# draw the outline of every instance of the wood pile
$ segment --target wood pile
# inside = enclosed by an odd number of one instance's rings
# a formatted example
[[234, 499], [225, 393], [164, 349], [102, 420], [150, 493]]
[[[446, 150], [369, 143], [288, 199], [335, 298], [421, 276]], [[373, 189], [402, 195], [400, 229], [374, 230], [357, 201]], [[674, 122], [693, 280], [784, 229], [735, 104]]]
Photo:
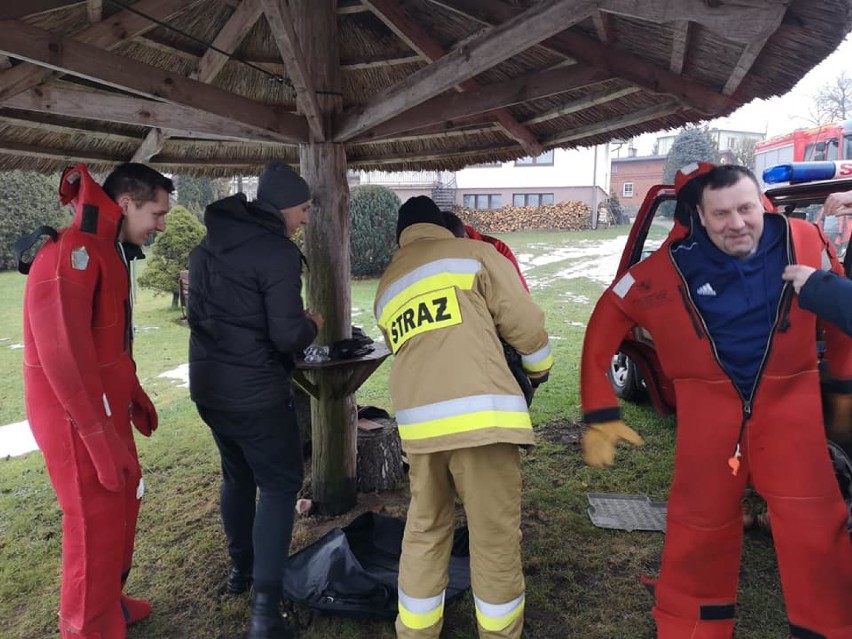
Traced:
[[485, 234], [535, 230], [585, 230], [591, 228], [591, 208], [581, 201], [564, 201], [553, 205], [533, 206], [507, 206], [494, 210], [479, 210], [460, 207], [454, 207], [454, 212], [468, 225]]

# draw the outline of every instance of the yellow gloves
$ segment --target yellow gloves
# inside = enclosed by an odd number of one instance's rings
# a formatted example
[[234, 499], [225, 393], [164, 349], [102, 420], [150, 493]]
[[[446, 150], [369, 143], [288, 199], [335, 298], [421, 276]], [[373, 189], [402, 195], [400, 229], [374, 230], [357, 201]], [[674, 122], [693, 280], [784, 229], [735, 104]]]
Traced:
[[584, 460], [587, 465], [600, 468], [611, 466], [614, 461], [615, 448], [618, 442], [623, 440], [637, 446], [643, 445], [644, 441], [641, 436], [620, 420], [589, 425], [583, 437], [582, 443]]
[[852, 437], [852, 394], [844, 393], [829, 393], [827, 397], [829, 405], [830, 415], [830, 421], [828, 429], [828, 433], [829, 437], [834, 437], [847, 438]]

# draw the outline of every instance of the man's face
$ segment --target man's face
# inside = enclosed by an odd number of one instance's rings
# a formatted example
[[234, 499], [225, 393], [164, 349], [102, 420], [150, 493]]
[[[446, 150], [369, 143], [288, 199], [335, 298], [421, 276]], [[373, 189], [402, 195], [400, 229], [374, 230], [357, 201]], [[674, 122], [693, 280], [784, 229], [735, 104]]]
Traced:
[[281, 209], [281, 214], [285, 221], [287, 230], [287, 236], [292, 237], [298, 229], [308, 223], [308, 213], [311, 207], [311, 201], [306, 202], [286, 209]]
[[731, 186], [718, 189], [705, 189], [697, 208], [701, 222], [713, 244], [723, 252], [734, 257], [745, 258], [756, 249], [763, 231], [763, 216], [764, 212], [759, 191], [755, 183], [744, 175], [740, 180]]
[[124, 222], [120, 238], [122, 241], [141, 246], [156, 232], [161, 232], [165, 230], [165, 217], [170, 208], [169, 195], [164, 189], [158, 187], [155, 191], [155, 199], [142, 203], [137, 203], [128, 194], [123, 194], [118, 197], [118, 204], [122, 207], [124, 214]]

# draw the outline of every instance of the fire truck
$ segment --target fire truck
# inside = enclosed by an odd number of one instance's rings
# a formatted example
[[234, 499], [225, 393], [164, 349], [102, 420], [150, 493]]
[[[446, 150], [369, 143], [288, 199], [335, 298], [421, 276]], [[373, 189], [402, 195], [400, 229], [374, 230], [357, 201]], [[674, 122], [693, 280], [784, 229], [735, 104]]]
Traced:
[[[768, 139], [755, 144], [755, 174], [764, 187], [763, 173], [773, 166], [790, 163], [820, 161], [852, 161], [852, 119], [808, 129], [799, 129], [787, 134]], [[834, 243], [838, 256], [843, 259], [852, 234], [852, 219], [845, 217], [833, 217], [823, 218], [821, 207], [814, 207], [805, 213], [807, 219], [819, 225]], [[788, 180], [775, 179], [775, 184]]]
[[778, 136], [759, 142], [755, 146], [755, 163], [754, 170], [759, 179], [767, 168], [784, 163], [807, 161], [831, 161], [852, 159], [852, 119], [842, 122], [824, 125], [808, 129], [798, 129], [790, 133]]

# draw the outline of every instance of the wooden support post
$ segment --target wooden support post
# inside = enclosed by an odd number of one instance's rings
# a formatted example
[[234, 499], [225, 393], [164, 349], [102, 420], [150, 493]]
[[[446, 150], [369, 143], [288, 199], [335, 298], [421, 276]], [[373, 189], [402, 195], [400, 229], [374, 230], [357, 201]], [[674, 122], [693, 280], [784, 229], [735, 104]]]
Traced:
[[[349, 188], [346, 175], [347, 165], [343, 144], [313, 142], [300, 145], [300, 173], [311, 187], [313, 198], [311, 220], [305, 231], [306, 250], [309, 267], [307, 274], [307, 305], [324, 315], [325, 325], [317, 340], [323, 345], [351, 336]], [[330, 368], [314, 372], [317, 387], [324, 390], [312, 403], [312, 491], [320, 512], [327, 514], [343, 514], [356, 504], [356, 454], [357, 416], [354, 395], [335, 397], [331, 390], [344, 384], [345, 380], [335, 378], [345, 374]], [[335, 0], [316, 0], [312, 2], [290, 2], [296, 35], [302, 46], [306, 70], [316, 92], [327, 140], [331, 140], [330, 129], [331, 118], [342, 111], [342, 81], [337, 43], [337, 4]]]

